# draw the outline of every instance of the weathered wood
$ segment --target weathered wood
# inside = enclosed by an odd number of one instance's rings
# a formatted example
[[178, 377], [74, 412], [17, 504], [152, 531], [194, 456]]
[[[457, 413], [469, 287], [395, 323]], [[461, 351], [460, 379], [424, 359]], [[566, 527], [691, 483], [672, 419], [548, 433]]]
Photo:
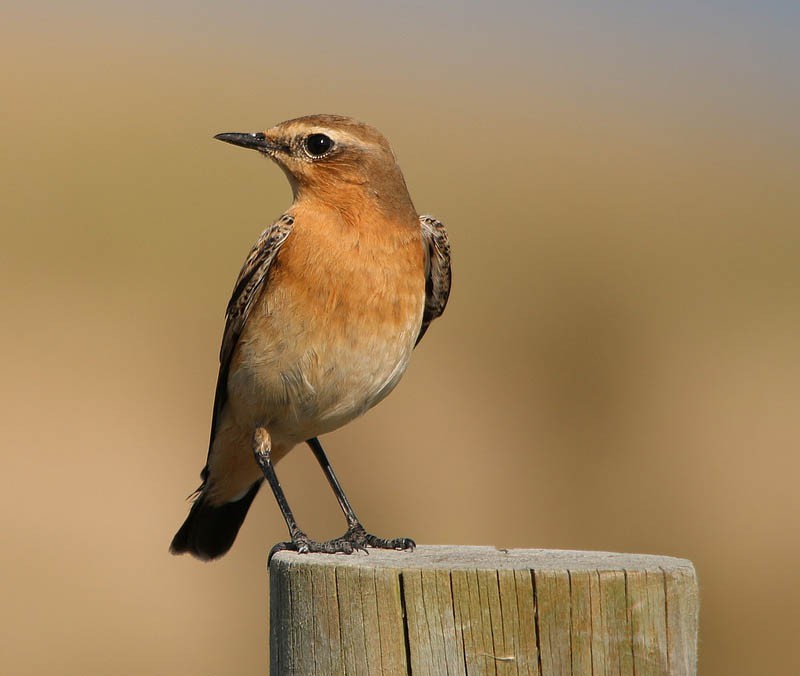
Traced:
[[542, 550], [501, 550], [485, 547], [422, 546], [412, 553], [369, 550], [369, 555], [276, 554], [270, 565], [271, 628], [269, 640], [272, 676], [378, 674], [536, 676], [576, 675], [655, 676], [691, 676], [696, 674], [698, 599], [695, 573], [690, 561], [658, 556]]

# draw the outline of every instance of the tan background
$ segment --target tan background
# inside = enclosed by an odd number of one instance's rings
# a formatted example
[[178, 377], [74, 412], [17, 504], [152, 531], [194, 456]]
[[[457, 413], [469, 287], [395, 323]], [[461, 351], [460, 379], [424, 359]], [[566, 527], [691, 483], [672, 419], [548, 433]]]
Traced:
[[[414, 536], [420, 542], [593, 549], [670, 554], [693, 559], [702, 582], [701, 674], [797, 674], [800, 539], [797, 496], [800, 300], [798, 12], [786, 3], [709, 3], [700, 11], [685, 3], [602, 5], [508, 3], [494, 8], [420, 2], [394, 14], [365, 3], [259, 5], [143, 2], [49, 5], [2, 11], [0, 19], [0, 143], [2, 434], [0, 661], [6, 674], [264, 674], [267, 660], [265, 552], [286, 533], [271, 497], [261, 494], [230, 556], [210, 566], [166, 554], [204, 460], [224, 305], [244, 256], [260, 230], [290, 202], [281, 172], [255, 155], [210, 140], [216, 132], [260, 130], [282, 119], [312, 112], [341, 112], [371, 121], [392, 140], [417, 205], [448, 223], [455, 255], [455, 287], [447, 314], [430, 330], [397, 392], [368, 416], [325, 439], [335, 466], [368, 527], [381, 534]], [[343, 521], [307, 451], [299, 450], [278, 468], [301, 522], [318, 538], [339, 534]]]

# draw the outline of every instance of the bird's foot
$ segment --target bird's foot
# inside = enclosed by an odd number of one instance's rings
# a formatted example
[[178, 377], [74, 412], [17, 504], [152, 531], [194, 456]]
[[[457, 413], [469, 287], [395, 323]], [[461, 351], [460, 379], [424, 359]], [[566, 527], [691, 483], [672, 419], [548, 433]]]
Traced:
[[350, 554], [359, 549], [364, 549], [364, 546], [359, 546], [343, 536], [343, 537], [321, 542], [311, 540], [306, 534], [301, 532], [295, 535], [291, 541], [278, 543], [274, 545], [268, 557], [268, 562], [278, 551], [295, 551], [301, 554], [312, 553], [341, 554]]
[[416, 544], [411, 538], [404, 538], [384, 539], [368, 533], [365, 530], [359, 523], [350, 527], [340, 539], [352, 543], [354, 548], [363, 550], [367, 548], [388, 549], [407, 551], [415, 550]]
[[351, 527], [340, 537], [320, 542], [312, 540], [303, 532], [296, 533], [291, 541], [278, 543], [274, 545], [268, 557], [268, 562], [278, 551], [295, 551], [301, 554], [310, 553], [343, 554], [351, 554], [356, 551], [364, 551], [368, 548], [401, 550], [406, 551], [413, 551], [416, 546], [415, 542], [409, 538], [384, 539], [367, 533], [361, 524]]

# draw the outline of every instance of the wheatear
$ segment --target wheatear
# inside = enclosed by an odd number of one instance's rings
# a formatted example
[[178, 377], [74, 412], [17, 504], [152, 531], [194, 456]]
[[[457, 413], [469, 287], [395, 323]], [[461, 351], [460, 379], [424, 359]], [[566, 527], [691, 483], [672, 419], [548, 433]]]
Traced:
[[[435, 218], [417, 215], [393, 152], [384, 136], [372, 127], [344, 116], [316, 115], [285, 121], [261, 133], [221, 133], [214, 138], [263, 153], [277, 163], [289, 178], [294, 198], [292, 206], [262, 233], [243, 265], [227, 308], [207, 461], [188, 517], [172, 540], [171, 551], [209, 560], [228, 552], [261, 484], [266, 477], [288, 526], [291, 540], [273, 548], [312, 552], [350, 552], [367, 547], [412, 549], [415, 542], [406, 538], [387, 540], [368, 534], [357, 518], [331, 468], [317, 437], [340, 427], [367, 411], [390, 393], [403, 375], [413, 350], [433, 320], [443, 313], [450, 290], [450, 255], [446, 228]], [[327, 542], [313, 542], [297, 525], [275, 474], [273, 465], [299, 443], [308, 443], [326, 476], [348, 521], [344, 536]]]

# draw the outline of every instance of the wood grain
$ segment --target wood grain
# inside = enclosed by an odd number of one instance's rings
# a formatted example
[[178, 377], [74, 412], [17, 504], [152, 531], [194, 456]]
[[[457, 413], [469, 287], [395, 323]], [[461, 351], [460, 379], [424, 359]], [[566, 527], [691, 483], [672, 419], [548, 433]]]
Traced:
[[534, 676], [584, 675], [647, 676], [692, 676], [696, 674], [698, 599], [695, 571], [690, 561], [660, 556], [542, 550], [501, 550], [488, 547], [422, 546], [412, 553], [379, 551], [348, 556], [279, 552], [270, 564], [271, 592], [270, 673], [274, 675], [367, 675], [376, 674]]

